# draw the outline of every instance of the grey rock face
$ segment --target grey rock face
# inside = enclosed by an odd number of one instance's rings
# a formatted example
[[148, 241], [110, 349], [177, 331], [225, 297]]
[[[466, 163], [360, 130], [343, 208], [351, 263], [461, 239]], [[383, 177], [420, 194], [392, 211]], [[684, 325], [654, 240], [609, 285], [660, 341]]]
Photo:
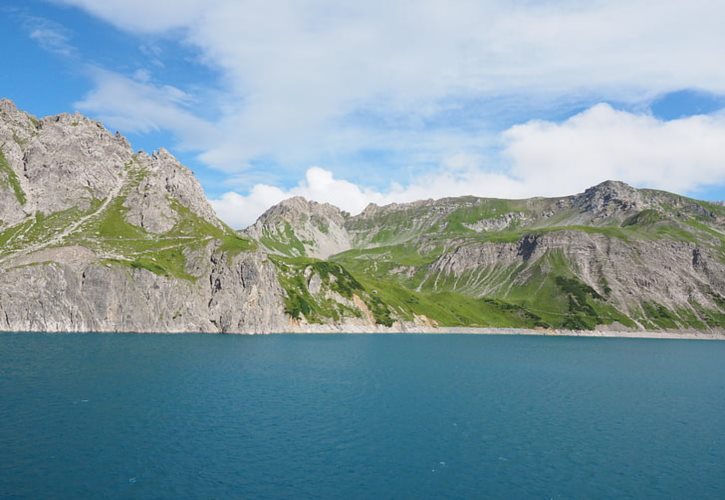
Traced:
[[506, 213], [505, 215], [490, 219], [482, 219], [473, 223], [464, 223], [463, 226], [477, 232], [496, 231], [500, 231], [510, 227], [514, 224], [519, 223], [526, 220], [526, 215], [522, 213]]
[[[607, 296], [619, 309], [633, 313], [644, 303], [651, 302], [665, 305], [672, 308], [689, 307], [692, 302], [717, 310], [713, 292], [722, 292], [725, 284], [725, 270], [711, 250], [700, 248], [695, 243], [667, 241], [628, 242], [598, 234], [591, 234], [575, 231], [562, 231], [556, 233], [525, 237], [518, 242], [506, 243], [481, 243], [464, 245], [442, 255], [431, 267], [426, 280], [432, 283], [446, 276], [456, 276], [455, 288], [482, 297], [510, 288], [517, 281], [525, 281], [552, 252], [559, 254], [573, 268], [580, 279], [603, 296]], [[518, 273], [503, 277], [494, 271], [517, 268]]]
[[614, 181], [607, 181], [598, 185], [588, 189], [582, 194], [575, 197], [572, 202], [573, 206], [590, 215], [593, 221], [604, 219], [621, 214], [625, 216], [639, 211], [646, 207], [642, 196], [639, 191], [622, 182]]
[[[238, 332], [285, 331], [288, 320], [284, 312], [284, 294], [277, 282], [274, 265], [249, 242], [247, 250], [230, 250], [221, 243], [244, 244], [215, 215], [194, 175], [163, 148], [151, 155], [133, 153], [125, 138], [80, 115], [61, 115], [37, 120], [17, 109], [9, 100], [0, 102], [0, 144], [5, 162], [0, 170], [0, 286], [0, 330], [21, 331]], [[124, 224], [139, 228], [130, 233]]]
[[257, 240], [271, 240], [285, 244], [292, 255], [306, 255], [316, 258], [324, 259], [330, 256], [352, 248], [351, 237], [345, 227], [348, 214], [331, 205], [308, 201], [300, 197], [295, 197], [284, 201], [268, 210], [256, 223], [245, 230], [244, 233]]
[[243, 332], [262, 333], [273, 331], [284, 331], [289, 322], [284, 310], [284, 291], [278, 284], [275, 267], [267, 260], [266, 255], [257, 253], [237, 255], [229, 264], [223, 255], [212, 254], [210, 258], [212, 268], [209, 274], [209, 288], [210, 298], [207, 304], [211, 321], [220, 332], [225, 333]]
[[282, 292], [276, 284], [274, 269], [261, 254], [243, 254], [227, 261], [226, 255], [206, 249], [207, 263], [198, 271], [204, 276], [195, 282], [157, 275], [147, 270], [99, 263], [91, 253], [85, 262], [68, 263], [56, 254], [56, 261], [18, 266], [0, 271], [0, 325], [2, 330], [16, 331], [181, 332], [255, 332], [284, 331], [288, 322], [282, 307]]
[[0, 142], [4, 156], [15, 173], [27, 200], [21, 210], [15, 209], [17, 216], [4, 218], [7, 226], [27, 215], [36, 212], [48, 214], [76, 207], [87, 210], [93, 200], [106, 198], [120, 181], [124, 166], [132, 157], [128, 143], [122, 138], [114, 136], [99, 124], [79, 115], [64, 114], [35, 121], [4, 100], [0, 132]]
[[146, 174], [136, 187], [129, 193], [124, 204], [128, 210], [126, 218], [129, 222], [142, 228], [149, 232], [158, 234], [170, 231], [179, 220], [179, 215], [171, 205], [175, 201], [213, 225], [221, 229], [223, 225], [218, 219], [207, 201], [201, 186], [189, 169], [180, 164], [169, 152], [162, 148], [150, 156], [142, 152], [135, 156], [134, 160]]

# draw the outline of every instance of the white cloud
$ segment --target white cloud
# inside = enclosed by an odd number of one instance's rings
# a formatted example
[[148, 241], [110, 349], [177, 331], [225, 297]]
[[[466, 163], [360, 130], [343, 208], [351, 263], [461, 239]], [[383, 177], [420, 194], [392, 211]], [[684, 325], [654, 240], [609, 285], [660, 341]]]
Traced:
[[54, 22], [44, 18], [22, 14], [21, 13], [20, 18], [28, 32], [28, 36], [38, 44], [43, 49], [54, 53], [64, 57], [72, 57], [76, 55], [77, 51], [70, 41], [70, 32], [62, 26]]
[[191, 97], [180, 89], [167, 85], [157, 85], [148, 81], [143, 81], [145, 76], [150, 78], [150, 73], [136, 73], [137, 80], [130, 79], [116, 73], [92, 67], [90, 73], [97, 87], [74, 105], [79, 111], [92, 113], [111, 127], [128, 132], [151, 132], [163, 129], [173, 131], [183, 147], [191, 149], [198, 149], [211, 142], [217, 132], [214, 125], [198, 117], [183, 106], [190, 102]]
[[51, 0], [57, 3], [74, 5], [85, 9], [115, 25], [125, 29], [141, 32], [150, 33], [182, 28], [192, 22], [205, 7], [213, 8], [214, 0], [113, 0], [109, 1], [101, 0]]
[[[199, 151], [201, 160], [239, 179], [259, 179], [265, 167], [248, 172], [255, 159], [283, 165], [288, 173], [296, 166], [320, 164], [319, 157], [343, 158], [365, 150], [380, 150], [401, 157], [411, 181], [401, 185], [396, 171], [382, 189], [346, 181], [340, 173], [314, 166], [292, 189], [272, 185], [267, 181], [211, 200], [221, 217], [236, 227], [246, 226], [271, 205], [294, 195], [331, 203], [356, 214], [370, 201], [380, 204], [463, 195], [514, 197], [571, 194], [611, 177], [637, 185], [683, 192], [725, 183], [725, 120], [722, 113], [664, 122], [644, 113], [619, 112], [602, 103], [562, 122], [528, 121], [497, 134], [496, 111], [511, 102], [525, 112], [532, 103], [593, 102], [604, 100], [642, 104], [655, 95], [688, 87], [725, 94], [725, 66], [716, 64], [725, 50], [725, 4], [720, 0], [597, 0], [523, 1], [375, 0], [347, 4], [325, 0], [55, 0], [84, 9], [124, 30], [139, 34], [152, 65], [162, 66], [156, 37], [173, 37], [194, 51], [220, 78], [201, 91], [215, 96], [205, 108], [220, 110], [212, 120], [192, 111], [202, 96], [157, 81], [149, 71], [138, 71], [133, 78], [98, 69], [92, 72], [95, 87], [76, 106], [125, 131], [172, 130], [182, 148]], [[456, 123], [447, 114], [451, 109], [476, 115], [475, 125]], [[382, 165], [369, 176], [383, 177], [390, 165]], [[499, 103], [467, 111], [467, 103]]]
[[473, 195], [506, 198], [517, 198], [546, 195], [550, 196], [572, 194], [608, 179], [622, 180], [634, 185], [683, 192], [707, 185], [725, 184], [725, 115], [699, 116], [664, 122], [647, 115], [618, 111], [605, 104], [599, 104], [561, 123], [534, 121], [512, 127], [502, 134], [503, 156], [510, 161], [509, 169], [504, 172], [495, 173], [488, 170], [480, 157], [458, 154], [446, 159], [438, 171], [418, 178], [406, 186], [393, 183], [384, 190], [375, 190], [333, 177], [333, 173], [319, 167], [310, 168], [297, 186], [287, 190], [259, 183], [246, 196], [232, 191], [210, 201], [221, 217], [235, 227], [244, 227], [250, 224], [270, 206], [288, 197], [299, 196], [322, 202], [328, 202], [352, 213], [358, 213], [370, 202], [381, 204], [451, 196]]
[[704, 186], [725, 183], [725, 115], [697, 116], [670, 121], [661, 121], [651, 116], [618, 111], [605, 104], [600, 104], [559, 124], [545, 121], [535, 121], [513, 127], [502, 134], [506, 145], [504, 153], [512, 162], [511, 175], [547, 193], [577, 190], [596, 180], [607, 179], [620, 179], [633, 184], [682, 192], [691, 191]]
[[246, 227], [255, 221], [257, 217], [271, 206], [287, 198], [294, 196], [302, 196], [308, 199], [330, 203], [348, 211], [355, 213], [359, 212], [370, 202], [384, 203], [388, 200], [384, 195], [373, 190], [364, 188], [350, 182], [334, 178], [332, 172], [319, 167], [313, 167], [308, 169], [303, 180], [292, 189], [284, 190], [278, 187], [264, 184], [258, 184], [253, 187], [248, 195], [244, 196], [234, 192], [227, 192], [219, 198], [210, 200], [212, 205], [220, 217], [234, 227]]
[[[57, 0], [75, 5], [129, 32], [165, 36], [170, 34], [199, 51], [200, 59], [222, 75], [223, 111], [214, 124], [215, 134], [182, 134], [181, 145], [200, 149], [202, 161], [232, 172], [247, 168], [254, 158], [272, 158], [298, 164], [324, 150], [335, 154], [375, 147], [389, 121], [405, 124], [395, 130], [410, 153], [409, 140], [424, 144], [435, 141], [438, 131], [426, 131], [420, 124], [436, 116], [443, 100], [519, 95], [523, 100], [571, 99], [573, 95], [633, 102], [667, 91], [691, 87], [725, 93], [725, 65], [715, 63], [725, 50], [725, 3], [720, 0], [571, 0], [541, 1], [369, 0], [364, 2], [333, 2], [332, 0]], [[85, 99], [87, 112], [125, 115], [127, 104], [104, 89], [108, 79], [97, 79], [93, 99]], [[465, 150], [469, 131], [451, 134], [449, 142], [432, 152], [442, 158]], [[144, 106], [143, 119], [161, 126], [172, 112], [169, 106]], [[377, 116], [374, 124], [354, 122], [357, 111]]]

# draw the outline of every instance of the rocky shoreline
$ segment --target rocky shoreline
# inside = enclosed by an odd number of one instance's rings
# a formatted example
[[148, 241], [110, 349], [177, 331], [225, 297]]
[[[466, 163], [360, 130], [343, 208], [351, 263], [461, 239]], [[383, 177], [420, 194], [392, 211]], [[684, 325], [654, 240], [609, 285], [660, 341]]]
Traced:
[[599, 329], [595, 330], [535, 329], [471, 327], [430, 327], [410, 325], [399, 325], [391, 327], [363, 325], [341, 325], [310, 324], [306, 325], [292, 325], [282, 330], [254, 330], [230, 332], [200, 331], [163, 331], [141, 330], [137, 331], [117, 330], [52, 330], [0, 331], [0, 334], [5, 333], [62, 334], [77, 333], [95, 334], [100, 333], [181, 335], [186, 334], [265, 335], [426, 335], [485, 335], [518, 336], [575, 337], [606, 338], [667, 339], [692, 340], [725, 340], [725, 329], [716, 329], [705, 332], [692, 330], [647, 331], [643, 330], [632, 331]]
[[725, 330], [714, 330], [705, 332], [690, 330], [657, 331], [593, 330], [537, 329], [502, 328], [470, 327], [424, 327], [416, 326], [400, 328], [391, 328], [381, 327], [372, 331], [369, 327], [345, 329], [337, 329], [328, 325], [306, 325], [305, 329], [299, 329], [292, 332], [268, 332], [273, 333], [328, 334], [434, 334], [443, 335], [447, 334], [482, 335], [514, 335], [566, 337], [635, 338], [670, 339], [686, 339], [725, 340]]

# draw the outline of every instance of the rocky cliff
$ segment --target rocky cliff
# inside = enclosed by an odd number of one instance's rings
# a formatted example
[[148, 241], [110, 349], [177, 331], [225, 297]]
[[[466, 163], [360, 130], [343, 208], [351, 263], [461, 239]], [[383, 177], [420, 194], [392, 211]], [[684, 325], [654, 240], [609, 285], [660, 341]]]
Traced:
[[611, 180], [570, 197], [509, 200], [466, 197], [369, 207], [354, 217], [333, 206], [293, 197], [270, 209], [251, 228], [235, 233], [216, 217], [193, 173], [162, 149], [152, 154], [132, 151], [125, 138], [82, 116], [64, 114], [37, 120], [6, 100], [0, 101], [0, 331], [258, 332], [323, 330], [340, 331], [400, 330], [468, 326], [550, 329], [674, 329], [721, 330], [725, 325], [725, 207], [659, 191], [639, 189]]
[[285, 329], [289, 320], [284, 311], [284, 291], [278, 284], [275, 267], [254, 241], [241, 237], [217, 219], [194, 175], [163, 149], [150, 155], [133, 152], [125, 139], [81, 115], [61, 115], [38, 120], [16, 108], [10, 101], [2, 100], [0, 110], [0, 329], [15, 331], [143, 331], [256, 332]]

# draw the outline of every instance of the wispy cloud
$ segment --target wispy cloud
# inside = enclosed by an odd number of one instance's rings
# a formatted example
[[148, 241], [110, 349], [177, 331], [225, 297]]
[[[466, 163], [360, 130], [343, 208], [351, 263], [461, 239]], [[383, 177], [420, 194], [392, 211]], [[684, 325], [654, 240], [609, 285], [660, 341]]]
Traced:
[[95, 83], [95, 89], [87, 94], [83, 99], [75, 103], [75, 107], [80, 111], [94, 114], [111, 127], [130, 132], [141, 133], [162, 130], [171, 130], [178, 138], [184, 148], [201, 149], [212, 141], [216, 131], [214, 125], [198, 117], [186, 107], [193, 100], [187, 93], [173, 86], [152, 83], [150, 74], [145, 72], [136, 75], [136, 80], [96, 67], [91, 67], [86, 69]]
[[21, 14], [20, 19], [28, 32], [28, 36], [37, 43], [43, 49], [58, 55], [65, 57], [72, 57], [77, 55], [77, 49], [71, 42], [71, 32], [61, 25], [45, 18]]

